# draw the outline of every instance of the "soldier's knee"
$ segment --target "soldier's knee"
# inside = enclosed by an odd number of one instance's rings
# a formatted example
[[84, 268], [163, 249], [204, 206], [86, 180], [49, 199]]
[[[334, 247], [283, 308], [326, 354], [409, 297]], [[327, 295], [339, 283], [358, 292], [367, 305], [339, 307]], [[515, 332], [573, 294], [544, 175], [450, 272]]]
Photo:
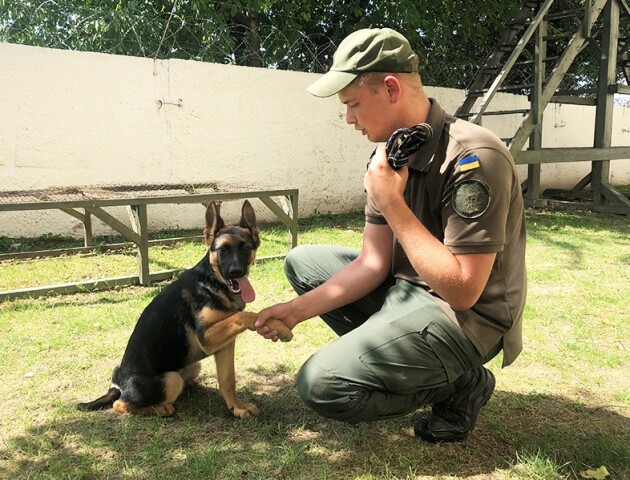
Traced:
[[350, 423], [356, 423], [364, 420], [361, 415], [366, 397], [370, 393], [342, 379], [338, 378], [330, 372], [320, 366], [311, 357], [301, 368], [297, 377], [297, 387], [298, 393], [306, 405], [317, 413], [325, 417]]
[[301, 274], [301, 270], [304, 269], [308, 261], [307, 246], [302, 245], [294, 248], [287, 253], [284, 262], [284, 267], [285, 275], [292, 286], [300, 290], [304, 290], [306, 286]]

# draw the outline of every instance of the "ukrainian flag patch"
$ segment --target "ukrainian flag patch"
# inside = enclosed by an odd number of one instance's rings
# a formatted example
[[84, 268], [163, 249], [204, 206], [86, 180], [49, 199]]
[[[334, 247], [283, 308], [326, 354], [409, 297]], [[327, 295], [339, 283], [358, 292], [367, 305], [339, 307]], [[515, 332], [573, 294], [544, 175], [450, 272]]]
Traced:
[[458, 161], [458, 164], [461, 172], [463, 172], [477, 168], [480, 166], [479, 159], [477, 155], [472, 155], [462, 159]]

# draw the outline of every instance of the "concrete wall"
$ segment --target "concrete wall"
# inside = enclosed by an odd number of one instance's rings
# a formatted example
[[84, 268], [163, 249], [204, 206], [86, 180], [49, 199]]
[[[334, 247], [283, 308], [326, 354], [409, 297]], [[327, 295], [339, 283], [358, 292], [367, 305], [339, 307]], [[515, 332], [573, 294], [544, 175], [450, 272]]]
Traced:
[[[219, 181], [258, 187], [300, 188], [300, 215], [361, 208], [365, 199], [361, 180], [372, 146], [345, 123], [344, 110], [336, 98], [316, 99], [304, 90], [318, 75], [176, 60], [161, 60], [56, 50], [0, 43], [0, 190], [31, 189], [55, 186], [91, 184]], [[594, 108], [552, 105], [545, 114], [545, 146], [588, 146], [592, 139]], [[82, 235], [81, 223], [59, 211], [40, 212], [0, 213], [0, 236], [31, 236], [47, 233]], [[150, 206], [149, 220], [153, 229], [201, 227], [202, 213], [199, 206]], [[571, 186], [588, 172], [589, 164], [543, 166], [543, 188]], [[630, 108], [616, 108], [613, 144], [630, 145]], [[427, 87], [428, 94], [437, 98], [447, 112], [454, 112], [465, 96], [461, 90]], [[630, 162], [612, 161], [612, 181], [621, 184], [630, 183]], [[504, 120], [486, 126], [508, 137], [520, 120], [514, 117], [511, 125]], [[511, 107], [528, 104], [523, 97], [504, 95], [501, 100]], [[263, 220], [275, 218], [260, 203], [256, 208]], [[96, 234], [107, 231], [95, 220]], [[239, 206], [235, 204], [223, 211], [236, 212]], [[127, 217], [122, 208], [116, 215]]]

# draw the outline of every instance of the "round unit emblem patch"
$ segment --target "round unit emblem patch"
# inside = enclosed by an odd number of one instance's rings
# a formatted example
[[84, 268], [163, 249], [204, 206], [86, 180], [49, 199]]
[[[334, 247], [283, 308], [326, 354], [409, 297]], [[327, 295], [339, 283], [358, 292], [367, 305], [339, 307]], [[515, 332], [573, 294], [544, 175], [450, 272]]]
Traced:
[[477, 218], [486, 212], [490, 204], [490, 187], [485, 183], [478, 180], [466, 180], [457, 184], [454, 189], [452, 196], [452, 202], [455, 212], [463, 218]]

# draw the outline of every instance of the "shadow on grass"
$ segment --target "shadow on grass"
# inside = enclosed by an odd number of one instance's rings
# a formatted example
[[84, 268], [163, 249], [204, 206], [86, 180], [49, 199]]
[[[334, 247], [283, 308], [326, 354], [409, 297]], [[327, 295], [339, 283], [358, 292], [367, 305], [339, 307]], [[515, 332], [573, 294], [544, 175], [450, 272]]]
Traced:
[[9, 307], [14, 310], [29, 310], [38, 307], [43, 309], [53, 307], [57, 308], [83, 306], [92, 306], [96, 308], [105, 305], [124, 305], [129, 303], [129, 293], [132, 289], [136, 289], [136, 299], [143, 299], [147, 303], [157, 295], [161, 289], [167, 286], [170, 281], [167, 280], [159, 282], [155, 282], [149, 287], [130, 286], [118, 287], [103, 291], [87, 292], [91, 295], [87, 295], [83, 292], [64, 295], [51, 295], [44, 297], [48, 303], [44, 302], [39, 298], [25, 298], [14, 300], [8, 303]]
[[[534, 240], [543, 244], [556, 247], [562, 250], [569, 256], [571, 265], [575, 268], [584, 268], [585, 245], [591, 242], [597, 242], [603, 233], [610, 239], [614, 241], [619, 245], [627, 244], [627, 240], [630, 233], [630, 222], [624, 221], [625, 217], [616, 215], [594, 214], [587, 212], [572, 213], [562, 212], [554, 212], [542, 210], [530, 210], [527, 214], [527, 234], [529, 241]], [[579, 229], [579, 235], [568, 235], [566, 231], [575, 231]], [[622, 255], [619, 261], [624, 261]]]
[[630, 224], [626, 221], [628, 216], [588, 212], [569, 212], [546, 210], [528, 209], [526, 212], [526, 219], [528, 228], [528, 232], [560, 230], [567, 227], [579, 228], [582, 231], [597, 233], [603, 230], [619, 233], [630, 231]]
[[238, 388], [244, 401], [254, 401], [264, 413], [259, 417], [240, 420], [230, 417], [216, 388], [212, 388], [213, 378], [201, 376], [201, 384], [186, 389], [177, 404], [177, 413], [170, 418], [122, 416], [111, 411], [90, 413], [78, 412], [70, 406], [77, 398], [65, 399], [52, 419], [29, 428], [17, 437], [3, 439], [7, 448], [0, 455], [0, 477], [9, 478], [45, 476], [49, 478], [117, 478], [129, 476], [144, 478], [347, 478], [368, 474], [380, 478], [448, 475], [459, 477], [489, 474], [500, 469], [508, 469], [530, 453], [552, 460], [563, 474], [575, 477], [575, 472], [590, 467], [606, 466], [613, 478], [630, 478], [630, 419], [605, 408], [589, 408], [562, 397], [497, 391], [481, 415], [477, 428], [465, 443], [450, 445], [427, 445], [413, 437], [411, 426], [420, 413], [382, 422], [352, 426], [319, 417], [304, 406], [295, 393], [293, 376], [282, 372], [252, 370], [253, 380]]

